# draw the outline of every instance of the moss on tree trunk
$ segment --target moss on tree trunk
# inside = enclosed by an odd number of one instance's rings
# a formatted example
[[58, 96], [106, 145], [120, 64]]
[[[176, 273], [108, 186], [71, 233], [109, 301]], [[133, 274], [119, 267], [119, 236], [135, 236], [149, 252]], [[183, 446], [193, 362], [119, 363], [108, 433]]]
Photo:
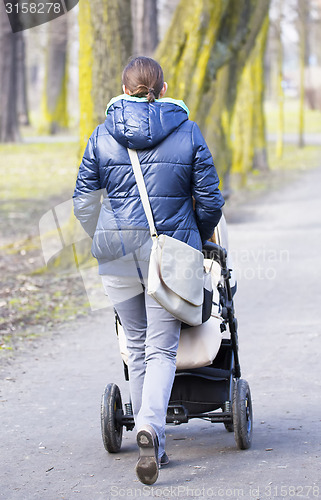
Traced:
[[267, 38], [269, 23], [269, 19], [267, 15], [254, 46], [243, 70], [237, 89], [237, 97], [232, 124], [233, 148], [233, 155], [232, 172], [239, 173], [243, 184], [245, 183], [247, 174], [251, 169], [268, 170], [265, 134], [265, 128], [263, 104], [264, 90], [264, 56]]
[[169, 85], [169, 95], [185, 100], [191, 111], [191, 118], [198, 122], [212, 152], [219, 173], [227, 186], [232, 162], [231, 139], [231, 126], [237, 91], [237, 84], [268, 11], [269, 0], [218, 0], [214, 2], [207, 0], [192, 0], [187, 3], [182, 0], [177, 7], [172, 23], [163, 41], [157, 50], [156, 55], [164, 69], [165, 77]]
[[79, 60], [79, 86], [80, 108], [80, 154], [82, 155], [89, 137], [96, 126], [104, 121], [106, 105], [113, 96], [122, 93], [121, 82], [121, 76], [123, 68], [127, 62], [132, 50], [131, 8], [130, 0], [120, 0], [116, 2], [112, 0], [82, 0], [79, 4], [79, 21], [80, 37]]

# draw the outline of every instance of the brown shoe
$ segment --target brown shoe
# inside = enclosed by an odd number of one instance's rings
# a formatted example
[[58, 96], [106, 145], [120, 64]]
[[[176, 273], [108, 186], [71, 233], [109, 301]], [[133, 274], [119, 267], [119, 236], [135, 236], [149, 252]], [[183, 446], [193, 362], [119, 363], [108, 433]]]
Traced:
[[158, 439], [156, 433], [152, 427], [148, 425], [146, 425], [137, 432], [137, 443], [139, 447], [139, 458], [136, 467], [136, 475], [141, 482], [148, 485], [155, 483], [158, 477], [158, 471], [159, 467], [158, 460]]

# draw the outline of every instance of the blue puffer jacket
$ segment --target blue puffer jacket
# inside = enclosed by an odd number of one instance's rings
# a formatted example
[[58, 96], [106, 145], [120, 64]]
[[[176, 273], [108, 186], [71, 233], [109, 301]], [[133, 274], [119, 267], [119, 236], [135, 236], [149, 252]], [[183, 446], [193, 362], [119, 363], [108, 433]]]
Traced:
[[[153, 213], [157, 232], [166, 234], [185, 242], [197, 249], [201, 249], [203, 242], [210, 238], [221, 216], [221, 211], [224, 201], [218, 187], [219, 181], [210, 152], [196, 123], [188, 120], [188, 110], [183, 102], [164, 98], [149, 104], [146, 98], [137, 98], [125, 95], [112, 99], [108, 106], [105, 123], [98, 126], [94, 131], [88, 142], [78, 174], [74, 196], [74, 212], [84, 228], [93, 239], [92, 250], [93, 256], [98, 259], [100, 274], [113, 274], [108, 263], [129, 254], [143, 245], [149, 239], [149, 228], [139, 194], [128, 153], [127, 148], [137, 149]], [[195, 212], [193, 208], [193, 196], [195, 200]]]

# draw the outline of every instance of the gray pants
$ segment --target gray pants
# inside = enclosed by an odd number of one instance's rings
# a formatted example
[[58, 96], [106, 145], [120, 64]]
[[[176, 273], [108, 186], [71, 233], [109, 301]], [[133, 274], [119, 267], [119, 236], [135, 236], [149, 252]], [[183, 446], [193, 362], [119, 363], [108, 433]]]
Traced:
[[120, 318], [126, 336], [129, 355], [128, 363], [130, 390], [135, 422], [137, 431], [146, 424], [151, 425], [157, 433], [159, 441], [159, 458], [165, 452], [165, 428], [167, 408], [170, 396], [176, 368], [176, 359], [181, 323], [163, 308], [152, 298], [147, 293], [138, 279], [112, 276], [103, 276], [103, 285]]

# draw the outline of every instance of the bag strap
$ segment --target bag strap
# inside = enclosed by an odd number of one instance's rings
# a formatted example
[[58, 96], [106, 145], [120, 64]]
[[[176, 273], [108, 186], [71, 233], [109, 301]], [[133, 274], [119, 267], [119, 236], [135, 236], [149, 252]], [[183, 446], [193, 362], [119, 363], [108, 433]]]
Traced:
[[150, 231], [151, 236], [157, 236], [157, 232], [155, 226], [154, 220], [148, 195], [143, 175], [137, 152], [136, 150], [127, 148], [130, 160], [132, 164], [133, 170], [138, 188], [140, 196], [147, 219], [149, 225]]

